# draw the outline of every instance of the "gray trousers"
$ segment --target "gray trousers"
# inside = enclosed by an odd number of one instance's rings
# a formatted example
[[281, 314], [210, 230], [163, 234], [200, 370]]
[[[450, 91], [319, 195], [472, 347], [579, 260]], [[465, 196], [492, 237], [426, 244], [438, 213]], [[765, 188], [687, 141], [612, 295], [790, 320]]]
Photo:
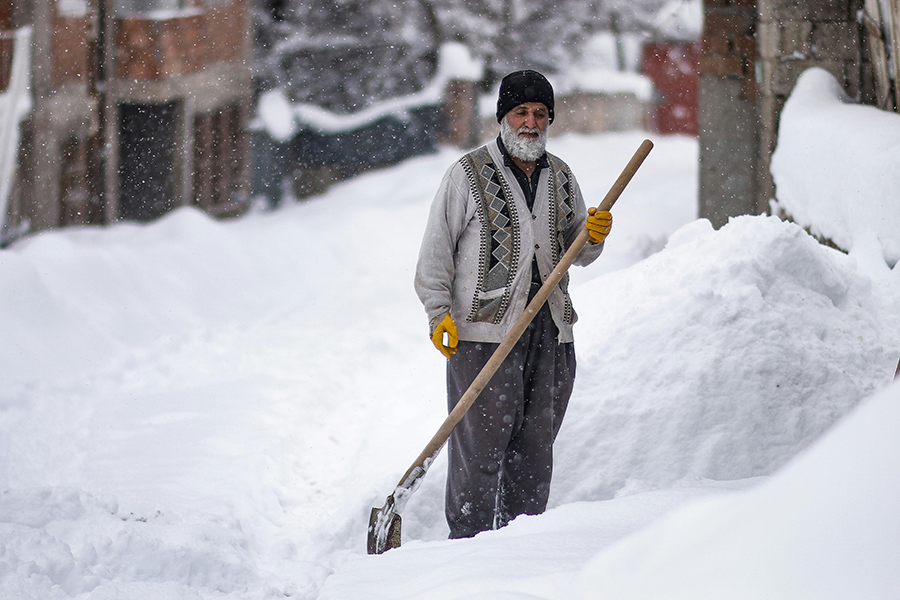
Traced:
[[[552, 470], [552, 446], [560, 427], [573, 387], [576, 364], [573, 343], [557, 343], [558, 331], [546, 304], [523, 335], [449, 438], [448, 469], [445, 510], [451, 538], [470, 537], [480, 532], [501, 527], [520, 514], [541, 514], [545, 509], [549, 495]], [[456, 353], [448, 361], [447, 378], [449, 410], [454, 407], [499, 344], [459, 341]]]

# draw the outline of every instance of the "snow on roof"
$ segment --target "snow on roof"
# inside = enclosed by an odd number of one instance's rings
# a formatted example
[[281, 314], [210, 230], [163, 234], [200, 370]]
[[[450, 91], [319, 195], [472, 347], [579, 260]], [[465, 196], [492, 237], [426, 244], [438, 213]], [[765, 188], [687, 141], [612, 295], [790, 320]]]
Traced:
[[557, 88], [556, 93], [561, 94], [577, 92], [604, 94], [633, 94], [642, 100], [649, 101], [653, 94], [653, 85], [650, 79], [639, 73], [619, 71], [602, 67], [598, 68], [585, 68], [575, 69], [566, 74], [566, 82]]
[[309, 103], [291, 103], [281, 89], [267, 91], [261, 95], [258, 107], [258, 117], [265, 129], [275, 140], [283, 142], [288, 140], [301, 130], [310, 130], [325, 134], [333, 134], [361, 129], [387, 116], [405, 118], [409, 111], [424, 106], [441, 103], [445, 86], [451, 80], [479, 81], [483, 75], [483, 62], [472, 55], [464, 45], [457, 43], [447, 43], [440, 48], [438, 68], [435, 76], [427, 86], [417, 93], [381, 101], [355, 113], [347, 114], [336, 113]]
[[426, 88], [415, 94], [390, 99], [372, 105], [356, 113], [344, 114], [333, 112], [310, 103], [291, 103], [282, 89], [270, 90], [261, 95], [258, 107], [258, 115], [267, 132], [275, 139], [283, 142], [288, 140], [301, 130], [309, 130], [325, 134], [334, 134], [357, 130], [372, 124], [385, 117], [393, 115], [404, 118], [410, 110], [424, 106], [440, 103], [445, 82], [435, 79]]

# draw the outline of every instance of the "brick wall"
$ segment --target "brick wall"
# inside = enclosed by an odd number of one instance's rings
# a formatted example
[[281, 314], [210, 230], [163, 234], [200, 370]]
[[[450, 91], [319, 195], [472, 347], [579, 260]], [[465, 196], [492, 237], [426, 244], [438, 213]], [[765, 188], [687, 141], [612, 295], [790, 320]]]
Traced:
[[742, 96], [749, 99], [756, 98], [756, 79], [754, 71], [756, 58], [756, 0], [706, 0], [704, 4], [705, 14], [700, 63], [700, 73], [704, 75], [739, 79], [742, 84]]
[[213, 60], [235, 60], [244, 54], [243, 44], [245, 40], [244, 32], [248, 30], [246, 21], [250, 13], [239, 0], [234, 0], [226, 4], [214, 5], [209, 9], [206, 33], [209, 39], [208, 49]]
[[202, 14], [192, 14], [160, 20], [136, 17], [119, 20], [117, 24], [117, 52], [118, 76], [126, 79], [147, 80], [190, 74], [203, 68], [208, 56], [215, 56], [204, 42], [206, 35], [206, 17]]
[[[22, 124], [23, 140], [20, 148], [18, 193], [11, 225], [18, 228], [16, 235], [65, 225], [108, 222], [130, 216], [123, 206], [123, 183], [140, 170], [122, 171], [122, 139], [134, 120], [129, 107], [173, 107], [174, 115], [159, 128], [159, 133], [173, 139], [174, 152], [166, 175], [173, 203], [190, 203], [195, 177], [213, 182], [205, 208], [215, 214], [235, 214], [246, 206], [249, 170], [246, 127], [249, 115], [251, 88], [248, 38], [249, 0], [223, 0], [214, 4], [185, 0], [187, 7], [162, 18], [137, 15], [119, 17], [108, 11], [102, 24], [96, 11], [85, 15], [59, 14], [56, 0], [0, 0], [0, 88], [8, 76], [13, 41], [3, 41], [4, 26], [15, 17], [32, 28], [32, 92], [34, 105], [30, 118]], [[212, 114], [209, 152], [216, 158], [211, 170], [198, 174], [193, 168], [193, 121], [196, 114]], [[104, 65], [105, 85], [97, 87], [100, 65]], [[96, 38], [101, 31], [107, 44], [99, 49]]]
[[118, 75], [125, 79], [148, 80], [159, 79], [195, 73], [212, 63], [237, 59], [244, 54], [247, 12], [241, 2], [235, 0], [227, 4], [213, 7], [203, 12], [193, 12], [166, 19], [156, 19], [133, 17], [118, 20], [116, 42], [119, 68]]
[[90, 22], [88, 16], [65, 16], [57, 15], [53, 20], [53, 85], [57, 86], [67, 81], [85, 81], [88, 75], [89, 67], [89, 30]]

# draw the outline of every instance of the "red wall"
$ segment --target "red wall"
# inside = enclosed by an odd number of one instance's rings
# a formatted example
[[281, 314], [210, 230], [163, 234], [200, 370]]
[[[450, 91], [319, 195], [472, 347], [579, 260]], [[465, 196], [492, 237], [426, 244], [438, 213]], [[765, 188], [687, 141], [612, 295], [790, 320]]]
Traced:
[[661, 42], [644, 45], [642, 60], [642, 73], [651, 79], [658, 95], [655, 109], [654, 128], [660, 133], [681, 133], [696, 136], [698, 132], [698, 121], [697, 114], [698, 100], [700, 43], [674, 42]]

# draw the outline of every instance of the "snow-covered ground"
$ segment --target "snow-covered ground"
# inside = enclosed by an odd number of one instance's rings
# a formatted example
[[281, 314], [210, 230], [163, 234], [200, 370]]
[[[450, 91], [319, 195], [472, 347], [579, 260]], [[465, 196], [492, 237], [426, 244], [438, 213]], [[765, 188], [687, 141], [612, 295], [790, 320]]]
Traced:
[[[0, 598], [106, 600], [469, 598], [509, 600], [580, 598], [894, 598], [900, 594], [900, 501], [899, 388], [890, 384], [900, 353], [900, 269], [889, 270], [878, 252], [865, 245], [848, 256], [819, 245], [798, 227], [770, 217], [742, 217], [716, 232], [696, 217], [697, 144], [688, 137], [658, 137], [652, 153], [615, 208], [615, 223], [603, 257], [572, 275], [579, 371], [574, 397], [559, 437], [550, 511], [469, 540], [445, 541], [442, 454], [404, 511], [404, 547], [376, 557], [364, 554], [369, 508], [379, 506], [444, 418], [443, 360], [427, 339], [425, 317], [411, 286], [414, 264], [432, 193], [458, 151], [449, 150], [342, 183], [317, 200], [218, 223], [188, 208], [150, 224], [56, 231], [18, 242], [0, 256]], [[646, 134], [554, 137], [549, 148], [570, 162], [589, 201], [598, 202]]]

